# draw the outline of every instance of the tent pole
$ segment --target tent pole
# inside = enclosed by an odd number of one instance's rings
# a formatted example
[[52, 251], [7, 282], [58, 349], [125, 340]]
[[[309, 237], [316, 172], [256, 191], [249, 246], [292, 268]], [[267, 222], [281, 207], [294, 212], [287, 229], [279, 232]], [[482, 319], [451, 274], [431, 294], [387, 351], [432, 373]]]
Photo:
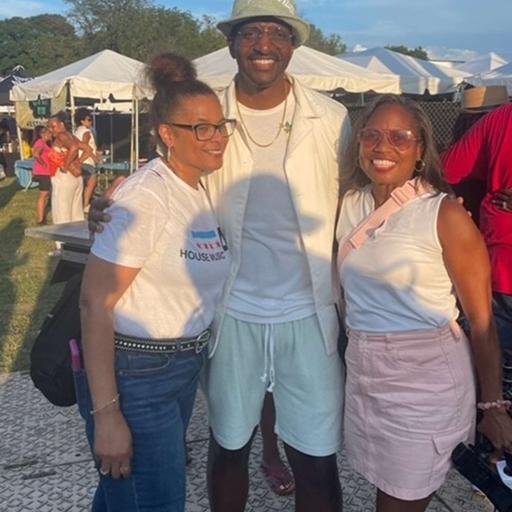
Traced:
[[71, 117], [71, 121], [72, 131], [74, 132], [76, 127], [75, 124], [75, 101], [74, 97], [71, 92], [71, 88], [68, 81], [68, 87], [70, 98]]
[[[21, 128], [18, 122], [16, 122], [16, 128], [18, 143], [18, 151], [20, 155], [20, 160], [24, 160], [26, 159], [24, 153], [22, 149], [23, 145], [22, 144], [22, 133]], [[18, 114], [17, 109], [18, 102], [15, 102], [15, 111], [16, 119], [18, 118]]]
[[110, 113], [109, 133], [110, 145], [110, 163], [114, 163], [114, 156], [113, 152], [114, 147], [113, 138], [113, 117], [115, 112], [115, 108]]
[[136, 110], [135, 108], [135, 121], [136, 125], [135, 136], [136, 136], [135, 141], [135, 168], [138, 168], [139, 156], [139, 102], [137, 98], [135, 101]]
[[134, 121], [135, 99], [133, 97], [132, 100], [131, 116], [130, 139], [130, 163], [129, 170], [130, 174], [132, 174], [134, 167], [134, 134], [135, 130]]

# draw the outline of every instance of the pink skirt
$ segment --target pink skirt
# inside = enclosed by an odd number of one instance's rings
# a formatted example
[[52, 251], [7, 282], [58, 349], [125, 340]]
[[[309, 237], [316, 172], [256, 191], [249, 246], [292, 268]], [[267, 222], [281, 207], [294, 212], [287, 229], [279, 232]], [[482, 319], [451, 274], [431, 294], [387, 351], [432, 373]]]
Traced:
[[476, 411], [475, 380], [469, 343], [462, 331], [448, 327], [444, 328], [386, 334], [350, 330], [346, 358], [347, 374], [344, 429], [347, 458], [354, 469], [387, 494], [403, 500], [415, 500], [427, 497], [441, 486], [451, 465], [451, 452], [458, 443], [473, 440]]

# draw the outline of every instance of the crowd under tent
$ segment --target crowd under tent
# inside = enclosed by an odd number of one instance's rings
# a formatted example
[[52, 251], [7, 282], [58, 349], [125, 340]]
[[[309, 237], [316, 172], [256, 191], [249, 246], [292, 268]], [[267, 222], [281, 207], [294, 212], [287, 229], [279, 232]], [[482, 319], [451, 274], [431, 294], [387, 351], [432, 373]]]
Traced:
[[[308, 47], [302, 46], [295, 50], [287, 70], [289, 74], [297, 78], [303, 84], [313, 89], [324, 92], [332, 92], [339, 89], [354, 93], [362, 93], [370, 91], [399, 94], [400, 90], [399, 79], [396, 75], [370, 72], [350, 63], [344, 62], [334, 57]], [[232, 58], [227, 47], [221, 49], [194, 60], [199, 78], [207, 83], [213, 88], [219, 90], [229, 85], [237, 71], [236, 61]]]
[[338, 59], [345, 62], [354, 64], [374, 73], [390, 73], [399, 76], [400, 86], [400, 93], [422, 95], [427, 92], [432, 95], [454, 92], [467, 74], [456, 69], [406, 55], [384, 48], [378, 47], [362, 51], [339, 54]]
[[91, 100], [95, 100], [100, 103], [109, 102], [114, 105], [118, 102], [129, 102], [133, 105], [130, 111], [131, 116], [130, 159], [130, 169], [134, 168], [138, 159], [138, 134], [139, 126], [137, 113], [138, 109], [138, 98], [135, 94], [136, 85], [141, 79], [144, 69], [143, 63], [110, 50], [105, 50], [38, 77], [28, 82], [14, 86], [10, 94], [10, 99], [15, 102], [17, 113], [19, 107], [30, 102], [33, 111], [33, 104], [39, 102], [51, 102], [51, 106], [47, 110], [47, 114], [54, 114], [64, 106], [69, 105], [72, 117], [77, 106], [83, 104], [89, 105]]

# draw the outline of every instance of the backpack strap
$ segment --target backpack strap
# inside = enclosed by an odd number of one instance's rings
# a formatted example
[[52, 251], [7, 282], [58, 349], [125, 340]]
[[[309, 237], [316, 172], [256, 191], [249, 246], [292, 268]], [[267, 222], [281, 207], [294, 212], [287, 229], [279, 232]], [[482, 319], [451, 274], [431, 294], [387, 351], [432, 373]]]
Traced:
[[408, 181], [403, 185], [392, 191], [391, 195], [383, 204], [364, 219], [346, 236], [341, 239], [340, 243], [338, 257], [338, 265], [340, 265], [351, 251], [360, 247], [371, 237], [375, 230], [382, 226], [387, 220], [391, 216], [403, 207], [424, 193], [432, 191], [432, 186], [423, 184], [422, 180], [413, 179]]

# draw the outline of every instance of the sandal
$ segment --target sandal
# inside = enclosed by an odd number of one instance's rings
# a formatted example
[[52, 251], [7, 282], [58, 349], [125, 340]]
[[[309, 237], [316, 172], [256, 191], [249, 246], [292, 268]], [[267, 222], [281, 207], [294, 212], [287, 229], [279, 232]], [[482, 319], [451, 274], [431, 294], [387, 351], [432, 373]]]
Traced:
[[284, 464], [277, 468], [272, 468], [262, 463], [260, 467], [265, 478], [271, 489], [279, 496], [284, 496], [293, 493], [295, 489], [295, 485], [293, 477], [287, 468]]

